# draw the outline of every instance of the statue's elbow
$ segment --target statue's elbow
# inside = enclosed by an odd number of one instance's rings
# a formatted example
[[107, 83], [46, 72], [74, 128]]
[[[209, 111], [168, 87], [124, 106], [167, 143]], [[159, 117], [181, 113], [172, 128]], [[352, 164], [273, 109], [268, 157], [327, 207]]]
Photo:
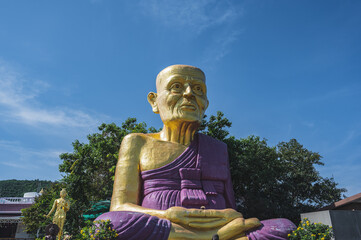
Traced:
[[127, 208], [126, 207], [125, 205], [127, 204], [123, 204], [117, 203], [119, 204], [112, 204], [111, 202], [110, 210], [109, 210], [110, 212], [115, 211], [123, 211]]

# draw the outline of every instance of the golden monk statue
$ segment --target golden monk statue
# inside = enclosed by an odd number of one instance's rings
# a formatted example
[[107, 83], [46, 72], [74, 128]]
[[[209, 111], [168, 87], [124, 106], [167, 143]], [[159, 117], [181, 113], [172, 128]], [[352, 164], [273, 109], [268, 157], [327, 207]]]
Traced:
[[46, 217], [50, 217], [53, 212], [55, 211], [55, 213], [53, 219], [53, 224], [55, 224], [59, 227], [58, 240], [60, 240], [63, 232], [63, 229], [66, 218], [66, 213], [69, 209], [70, 208], [70, 204], [69, 200], [66, 199], [67, 193], [65, 188], [63, 188], [60, 192], [60, 198], [55, 200], [52, 208]]
[[149, 92], [148, 99], [154, 113], [159, 114], [164, 125], [160, 132], [148, 134], [137, 133], [129, 134], [124, 138], [120, 148], [119, 159], [116, 168], [110, 211], [100, 216], [95, 220], [111, 219], [115, 230], [119, 235], [118, 239], [137, 240], [183, 240], [192, 239], [209, 240], [213, 239], [230, 240], [236, 239], [240, 240], [252, 239], [251, 232], [258, 233], [265, 227], [257, 218], [244, 219], [241, 213], [235, 210], [235, 201], [229, 169], [227, 147], [224, 143], [197, 132], [208, 104], [205, 74], [198, 68], [185, 65], [173, 65], [162, 70], [158, 75], [156, 81], [157, 93]]

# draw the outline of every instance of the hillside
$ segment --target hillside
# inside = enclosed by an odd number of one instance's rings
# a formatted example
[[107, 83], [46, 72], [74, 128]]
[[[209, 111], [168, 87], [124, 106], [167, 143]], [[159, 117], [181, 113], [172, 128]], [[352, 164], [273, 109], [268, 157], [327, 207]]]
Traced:
[[10, 180], [0, 180], [0, 197], [23, 197], [24, 192], [38, 192], [42, 189], [40, 188], [45, 188], [49, 186], [52, 182], [51, 181], [41, 180], [35, 179], [37, 180], [18, 180], [12, 179]]

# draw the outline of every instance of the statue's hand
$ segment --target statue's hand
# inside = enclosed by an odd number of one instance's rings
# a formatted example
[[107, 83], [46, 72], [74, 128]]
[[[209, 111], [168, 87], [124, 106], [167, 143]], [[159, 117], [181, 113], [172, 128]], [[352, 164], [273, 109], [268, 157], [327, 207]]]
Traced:
[[217, 210], [213, 210], [216, 211], [216, 214], [225, 219], [228, 221], [230, 221], [237, 218], [243, 218], [243, 215], [239, 212], [238, 212], [235, 210], [231, 208], [226, 208], [228, 209]]
[[216, 210], [191, 209], [187, 209], [182, 207], [172, 207], [168, 209], [167, 209], [165, 213], [165, 217], [169, 220], [174, 223], [177, 223], [182, 225], [191, 226], [191, 224], [196, 223], [203, 226], [207, 224], [217, 221], [222, 219], [212, 212]]
[[256, 218], [245, 219], [243, 218], [236, 218], [218, 230], [217, 233], [219, 235], [220, 239], [241, 239], [245, 238], [246, 232], [252, 230], [261, 225], [260, 221]]
[[227, 209], [217, 210], [214, 209], [204, 210], [201, 211], [206, 211], [206, 213], [210, 219], [211, 217], [216, 218], [216, 219], [210, 222], [205, 226], [201, 223], [196, 221], [189, 222], [189, 226], [196, 228], [200, 228], [204, 227], [211, 228], [221, 227], [225, 225], [235, 219], [239, 218], [243, 219], [243, 215], [235, 210], [230, 208]]
[[261, 224], [257, 218], [245, 219], [243, 218], [242, 214], [232, 209], [215, 210], [213, 209], [187, 209], [180, 207], [173, 207], [165, 211], [167, 218], [173, 223], [170, 238], [168, 239], [211, 239], [214, 234], [219, 234], [220, 239], [245, 240], [247, 239], [246, 232], [255, 228]]

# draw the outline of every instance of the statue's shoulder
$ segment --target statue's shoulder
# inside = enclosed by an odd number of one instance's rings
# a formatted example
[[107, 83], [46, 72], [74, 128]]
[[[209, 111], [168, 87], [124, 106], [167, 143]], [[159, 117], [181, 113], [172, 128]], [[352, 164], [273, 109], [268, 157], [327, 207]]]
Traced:
[[140, 133], [131, 133], [127, 135], [123, 138], [122, 143], [123, 144], [129, 143], [134, 144], [138, 143], [138, 144], [143, 142], [145, 141], [147, 137], [146, 134]]
[[130, 133], [123, 138], [122, 144], [127, 143], [137, 144], [146, 145], [149, 143], [152, 144], [155, 142], [165, 142], [160, 140], [160, 134], [158, 133]]
[[146, 151], [146, 150], [151, 142], [154, 141], [154, 137], [149, 136], [149, 134], [139, 133], [130, 133], [123, 138], [120, 148], [121, 153], [128, 153], [134, 156], [141, 154], [143, 153], [141, 152]]

